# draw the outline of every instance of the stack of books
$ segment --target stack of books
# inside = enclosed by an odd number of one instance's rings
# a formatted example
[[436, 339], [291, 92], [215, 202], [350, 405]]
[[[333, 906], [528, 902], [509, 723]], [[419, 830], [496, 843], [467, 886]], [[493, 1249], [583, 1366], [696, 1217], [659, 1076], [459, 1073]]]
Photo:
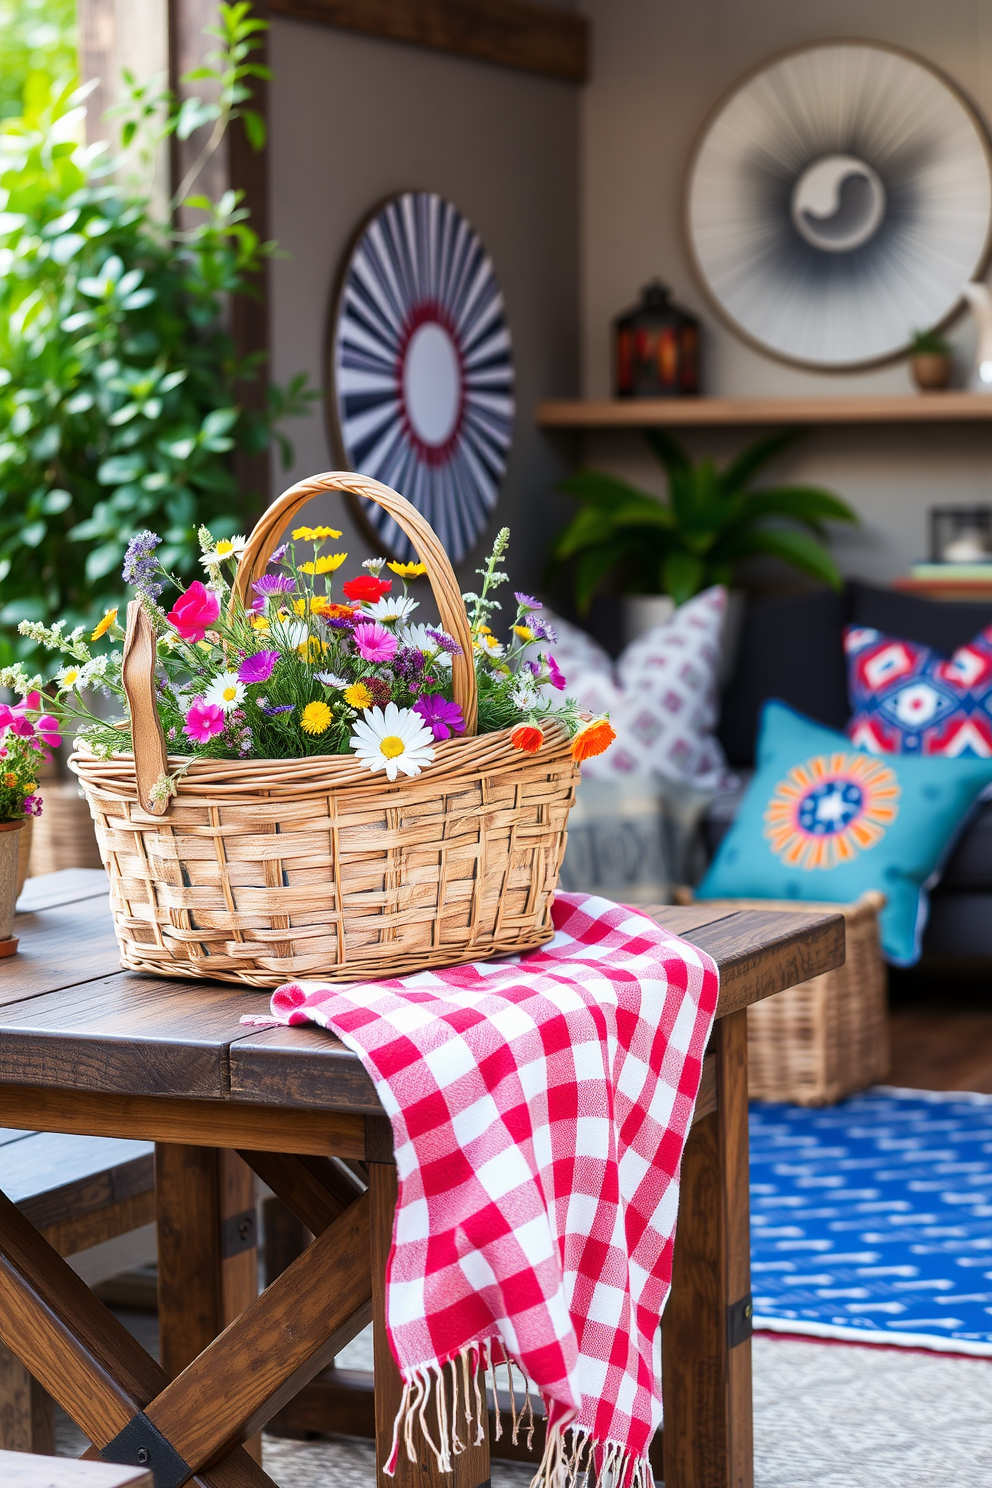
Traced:
[[895, 580], [893, 588], [935, 599], [992, 600], [992, 556], [989, 561], [972, 563], [955, 563], [921, 562], [911, 565], [909, 574]]

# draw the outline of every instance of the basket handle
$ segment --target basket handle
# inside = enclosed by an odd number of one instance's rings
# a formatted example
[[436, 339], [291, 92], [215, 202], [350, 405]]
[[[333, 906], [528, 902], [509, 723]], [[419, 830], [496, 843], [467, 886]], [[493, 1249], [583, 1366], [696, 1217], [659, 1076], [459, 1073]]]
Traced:
[[459, 643], [462, 653], [452, 657], [453, 699], [461, 709], [467, 737], [476, 735], [478, 700], [471, 631], [458, 584], [446, 552], [428, 522], [406, 498], [384, 484], [358, 473], [337, 471], [315, 475], [289, 488], [264, 512], [253, 531], [239, 563], [231, 601], [245, 603], [251, 584], [262, 576], [283, 532], [297, 512], [316, 496], [336, 490], [367, 498], [388, 512], [413, 545], [419, 559], [426, 564], [427, 574], [439, 614], [441, 627]]

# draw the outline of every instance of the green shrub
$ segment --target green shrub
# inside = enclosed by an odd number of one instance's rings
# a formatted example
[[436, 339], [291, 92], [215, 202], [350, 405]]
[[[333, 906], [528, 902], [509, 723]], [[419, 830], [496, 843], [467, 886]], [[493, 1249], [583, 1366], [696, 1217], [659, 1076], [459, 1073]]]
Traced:
[[[154, 219], [148, 200], [136, 195], [103, 154], [81, 144], [79, 95], [34, 73], [27, 82], [23, 116], [0, 125], [0, 659], [31, 658], [34, 643], [13, 633], [20, 618], [90, 624], [118, 595], [120, 563], [130, 535], [147, 526], [164, 533], [164, 564], [183, 576], [198, 569], [197, 527], [205, 521], [218, 536], [245, 525], [231, 468], [231, 451], [259, 452], [268, 446], [277, 419], [306, 410], [312, 396], [300, 375], [286, 389], [270, 388], [266, 412], [254, 414], [239, 402], [239, 382], [261, 374], [257, 359], [239, 359], [224, 317], [229, 296], [252, 293], [252, 275], [272, 245], [261, 245], [233, 191], [214, 204], [202, 196], [185, 196], [186, 205], [201, 209], [199, 226], [181, 232]], [[221, 5], [220, 48], [193, 76], [213, 78], [219, 84], [219, 103], [184, 102], [134, 85], [137, 112], [163, 136], [213, 123], [205, 158], [233, 118], [242, 116], [255, 145], [265, 143], [261, 120], [244, 107], [251, 73], [263, 72], [249, 58], [261, 22], [250, 19], [247, 4]], [[134, 121], [125, 127], [125, 142], [134, 138]]]

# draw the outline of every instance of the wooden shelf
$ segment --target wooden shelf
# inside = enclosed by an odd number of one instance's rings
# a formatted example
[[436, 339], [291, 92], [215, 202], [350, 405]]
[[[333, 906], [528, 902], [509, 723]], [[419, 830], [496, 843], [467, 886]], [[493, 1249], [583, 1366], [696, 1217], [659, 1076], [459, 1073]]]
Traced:
[[703, 398], [600, 400], [548, 400], [537, 404], [537, 426], [548, 429], [588, 429], [713, 426], [933, 423], [958, 422], [992, 422], [992, 394], [952, 391], [940, 393], [788, 398]]

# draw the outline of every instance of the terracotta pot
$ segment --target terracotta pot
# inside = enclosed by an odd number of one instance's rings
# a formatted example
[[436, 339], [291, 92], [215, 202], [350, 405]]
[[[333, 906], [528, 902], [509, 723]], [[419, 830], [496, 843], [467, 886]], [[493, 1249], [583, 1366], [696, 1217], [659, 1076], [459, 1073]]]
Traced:
[[10, 939], [12, 935], [15, 903], [17, 898], [18, 864], [20, 838], [24, 823], [23, 819], [15, 821], [0, 821], [0, 942]]
[[21, 894], [27, 877], [32, 844], [34, 820], [34, 816], [26, 816], [19, 840], [18, 868], [17, 881], [17, 899]]
[[950, 356], [942, 353], [918, 353], [912, 357], [911, 364], [912, 376], [919, 390], [924, 391], [934, 391], [946, 389], [950, 381], [952, 365]]

